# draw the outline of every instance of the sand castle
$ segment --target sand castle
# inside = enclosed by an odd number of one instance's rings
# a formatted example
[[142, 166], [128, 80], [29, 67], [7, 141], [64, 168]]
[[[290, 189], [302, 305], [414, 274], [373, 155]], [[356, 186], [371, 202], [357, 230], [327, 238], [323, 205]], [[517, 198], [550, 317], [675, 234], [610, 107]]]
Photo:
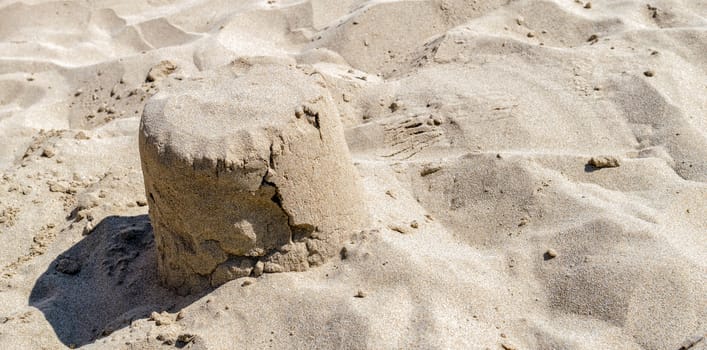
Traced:
[[302, 271], [321, 263], [338, 252], [347, 234], [365, 225], [367, 217], [336, 107], [319, 77], [307, 75], [294, 67], [279, 65], [257, 65], [240, 72], [232, 67], [202, 77], [174, 82], [173, 86], [154, 96], [145, 108], [140, 127], [139, 143], [146, 190], [158, 253], [158, 267], [162, 283], [183, 293], [195, 292], [209, 286], [217, 286], [235, 278], [270, 272]]

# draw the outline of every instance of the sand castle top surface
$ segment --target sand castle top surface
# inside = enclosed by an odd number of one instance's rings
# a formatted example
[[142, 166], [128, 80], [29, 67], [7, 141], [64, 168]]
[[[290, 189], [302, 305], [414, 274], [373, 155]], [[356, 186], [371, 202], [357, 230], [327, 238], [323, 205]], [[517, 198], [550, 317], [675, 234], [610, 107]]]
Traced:
[[313, 83], [313, 79], [295, 68], [281, 65], [257, 65], [249, 68], [246, 75], [229, 67], [175, 84], [156, 95], [146, 107], [143, 120], [143, 131], [161, 150], [190, 162], [196, 159], [219, 159], [228, 162], [238, 162], [250, 156], [243, 154], [244, 150], [255, 151], [266, 160], [270, 145], [267, 137], [260, 136], [284, 127], [302, 104], [321, 97], [326, 92], [323, 88]]

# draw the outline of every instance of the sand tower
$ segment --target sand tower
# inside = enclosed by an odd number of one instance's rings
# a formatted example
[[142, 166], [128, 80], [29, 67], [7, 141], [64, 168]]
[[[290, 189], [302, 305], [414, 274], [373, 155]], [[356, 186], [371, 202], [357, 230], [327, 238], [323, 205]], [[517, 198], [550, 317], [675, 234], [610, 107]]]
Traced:
[[362, 228], [367, 220], [355, 169], [352, 164], [336, 108], [320, 77], [308, 75], [293, 67], [281, 65], [256, 65], [240, 71], [228, 68], [199, 77], [170, 82], [172, 86], [155, 95], [145, 107], [140, 127], [139, 144], [147, 198], [158, 251], [159, 276], [164, 284], [184, 294], [219, 285], [232, 279], [269, 272], [301, 271], [317, 265], [337, 253], [349, 233]]

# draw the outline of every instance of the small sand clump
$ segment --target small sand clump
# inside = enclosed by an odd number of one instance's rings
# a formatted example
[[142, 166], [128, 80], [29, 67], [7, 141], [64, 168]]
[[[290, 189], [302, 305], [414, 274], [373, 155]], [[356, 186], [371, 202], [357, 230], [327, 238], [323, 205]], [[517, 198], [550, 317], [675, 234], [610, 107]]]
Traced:
[[619, 167], [620, 163], [618, 159], [612, 156], [596, 156], [598, 157], [593, 157], [589, 160], [588, 164], [596, 168], [608, 168]]
[[558, 254], [554, 249], [550, 248], [545, 253], [546, 258], [548, 259], [552, 259], [558, 256]]
[[155, 66], [151, 68], [146, 77], [146, 82], [155, 82], [165, 78], [172, 73], [178, 68], [175, 64], [168, 60], [164, 60]]

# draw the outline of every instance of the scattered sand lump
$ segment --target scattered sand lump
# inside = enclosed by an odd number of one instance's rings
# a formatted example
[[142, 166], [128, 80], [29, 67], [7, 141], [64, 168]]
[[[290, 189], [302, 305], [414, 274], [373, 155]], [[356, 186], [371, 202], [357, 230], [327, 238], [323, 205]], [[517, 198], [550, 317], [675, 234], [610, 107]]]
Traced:
[[596, 168], [608, 168], [621, 166], [617, 158], [610, 156], [597, 156], [599, 157], [594, 157], [590, 158], [588, 164]]
[[164, 60], [155, 66], [150, 69], [146, 78], [146, 82], [153, 82], [158, 81], [166, 77], [172, 73], [177, 69], [176, 65], [170, 61]]
[[158, 250], [158, 265], [161, 282], [183, 293], [195, 292], [209, 285], [216, 286], [231, 279], [268, 272], [301, 271], [321, 263], [338, 252], [348, 233], [362, 228], [368, 222], [355, 170], [352, 164], [335, 104], [317, 75], [309, 76], [292, 67], [256, 65], [239, 74], [227, 67], [198, 78], [181, 81], [154, 96], [145, 107], [139, 134], [141, 159], [150, 214]]

